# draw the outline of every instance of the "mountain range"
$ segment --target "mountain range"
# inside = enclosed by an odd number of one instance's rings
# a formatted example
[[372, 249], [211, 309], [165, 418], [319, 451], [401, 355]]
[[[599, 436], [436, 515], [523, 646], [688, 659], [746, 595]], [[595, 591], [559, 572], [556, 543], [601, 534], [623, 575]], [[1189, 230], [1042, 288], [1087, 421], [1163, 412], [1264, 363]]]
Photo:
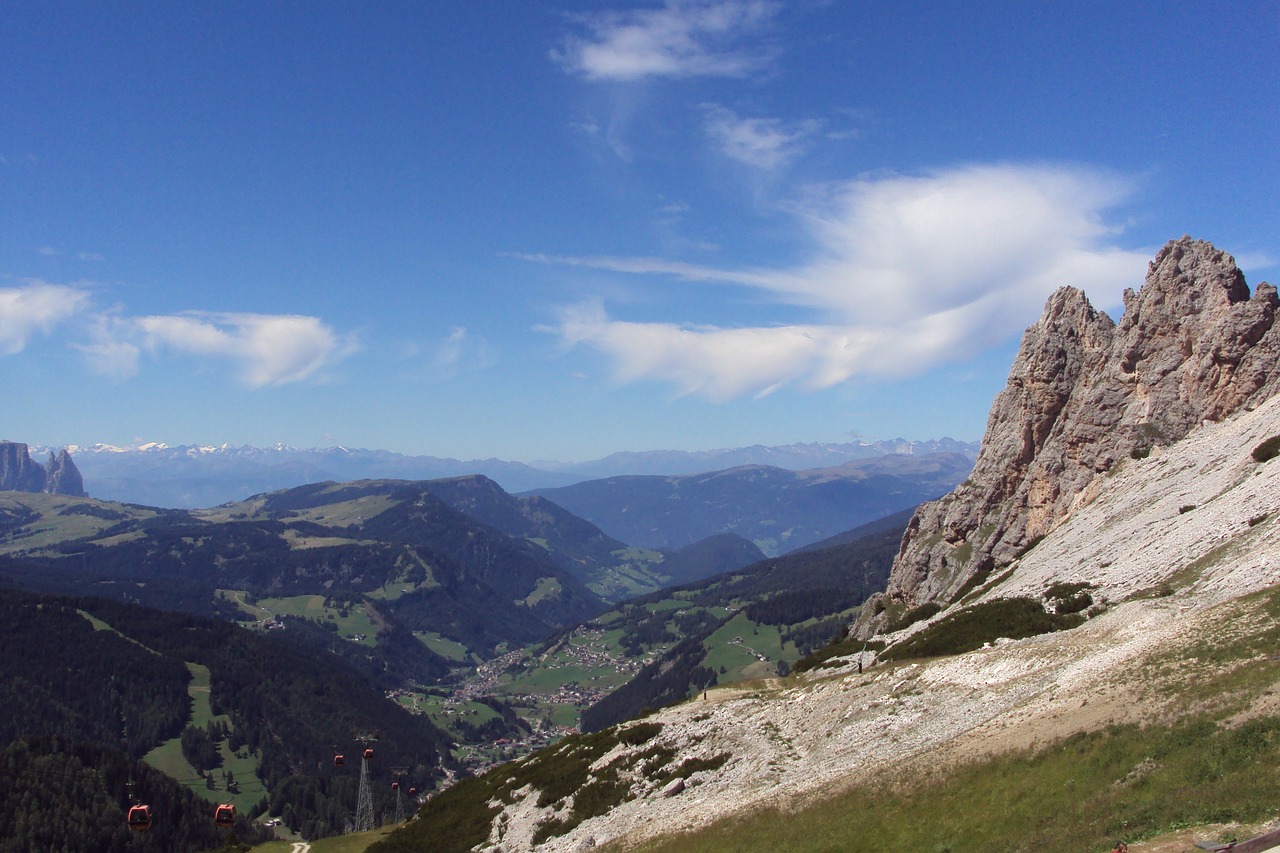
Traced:
[[[246, 834], [263, 833], [266, 814], [310, 838], [342, 831], [357, 805], [357, 783], [332, 753], [375, 747], [379, 809], [392, 807], [393, 761], [434, 796], [372, 850], [580, 850], [608, 843], [657, 849], [1101, 849], [1178, 830], [1183, 845], [1274, 828], [1280, 741], [1280, 338], [1275, 287], [1249, 288], [1228, 254], [1186, 237], [1162, 248], [1118, 323], [1093, 308], [1078, 288], [1060, 289], [1025, 335], [973, 466], [964, 454], [885, 455], [817, 469], [748, 464], [707, 473], [620, 475], [554, 492], [510, 493], [488, 476], [330, 480], [272, 489], [203, 509], [166, 508], [30, 490], [0, 492], [0, 589], [8, 708], [0, 816], [19, 849], [130, 849], [123, 811], [139, 788], [175, 817], [157, 844], [176, 851], [209, 846], [198, 800], [240, 796]], [[850, 530], [823, 513], [862, 502], [871, 522]], [[914, 489], [942, 496], [894, 514], [886, 497]], [[513, 740], [544, 749], [507, 763]], [[642, 547], [648, 532], [684, 547]], [[580, 715], [585, 734], [559, 737]], [[855, 488], [880, 477], [878, 498]]]
[[[298, 449], [279, 444], [269, 448], [148, 443], [128, 448], [100, 444], [87, 447], [71, 446], [66, 448], [91, 486], [90, 494], [103, 499], [174, 508], [209, 507], [269, 491], [329, 480], [388, 479], [426, 480], [478, 474], [485, 475], [511, 492], [525, 492], [611, 476], [693, 474], [747, 465], [764, 465], [791, 470], [834, 467], [859, 459], [951, 452], [976, 458], [978, 444], [942, 439], [938, 440], [794, 444], [774, 447], [758, 446], [702, 452], [661, 451], [617, 453], [596, 461], [578, 463], [538, 462], [529, 464], [493, 459], [463, 461], [455, 459], [351, 448]], [[35, 453], [55, 453], [61, 449], [35, 446]]]
[[1280, 758], [1280, 664], [1280, 404], [1276, 289], [1263, 282], [1251, 295], [1232, 259], [1203, 241], [1182, 238], [1157, 253], [1141, 291], [1128, 293], [1124, 318], [1114, 324], [1073, 289], [1059, 291], [1025, 335], [1005, 391], [996, 399], [973, 477], [911, 515], [884, 592], [866, 601], [850, 632], [797, 664], [795, 674], [709, 690], [631, 721], [578, 737], [441, 794], [411, 824], [372, 848], [379, 853], [420, 849], [426, 838], [449, 839], [436, 849], [580, 850], [606, 844], [624, 849], [1099, 850], [1150, 839], [1153, 851], [1235, 847], [1264, 851], [1279, 842], [1272, 769]]

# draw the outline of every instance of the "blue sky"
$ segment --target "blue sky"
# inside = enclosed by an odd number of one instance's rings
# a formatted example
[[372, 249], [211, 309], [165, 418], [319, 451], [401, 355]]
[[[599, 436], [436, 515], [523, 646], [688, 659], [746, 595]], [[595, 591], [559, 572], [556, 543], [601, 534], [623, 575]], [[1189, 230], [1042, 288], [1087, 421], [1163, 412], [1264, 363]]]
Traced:
[[615, 451], [948, 436], [976, 441], [1025, 330], [1056, 286], [1074, 284], [1117, 319], [1123, 288], [1140, 286], [1149, 259], [1163, 242], [1189, 232], [1235, 255], [1252, 285], [1277, 278], [1280, 111], [1280, 5], [1272, 3], [692, 2], [375, 2], [51, 3], [0, 7], [0, 373], [6, 390], [0, 438], [52, 445], [144, 442], [364, 447], [463, 458], [585, 460]]

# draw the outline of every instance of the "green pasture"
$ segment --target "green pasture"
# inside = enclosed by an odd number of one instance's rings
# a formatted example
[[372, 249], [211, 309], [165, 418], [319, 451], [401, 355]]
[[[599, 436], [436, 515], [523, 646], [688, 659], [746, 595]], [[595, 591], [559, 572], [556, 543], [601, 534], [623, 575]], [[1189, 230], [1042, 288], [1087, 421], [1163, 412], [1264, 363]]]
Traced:
[[[122, 506], [91, 499], [27, 492], [0, 492], [0, 510], [22, 515], [32, 509], [36, 515], [32, 521], [12, 531], [0, 545], [0, 553], [21, 552], [36, 552], [69, 540], [89, 539], [126, 519], [139, 520], [155, 517], [156, 512], [142, 508], [129, 507], [127, 513]], [[99, 517], [91, 512], [99, 512], [106, 517]]]
[[[147, 753], [142, 759], [149, 765], [171, 777], [211, 803], [234, 803], [239, 811], [246, 812], [267, 796], [266, 789], [256, 775], [258, 758], [243, 747], [238, 755], [232, 752], [225, 741], [220, 746], [223, 762], [221, 767], [213, 771], [215, 789], [208, 788], [206, 782], [183, 756], [179, 738], [173, 738]], [[187, 666], [192, 675], [188, 690], [192, 703], [192, 716], [189, 724], [195, 727], [204, 727], [215, 719], [231, 727], [229, 716], [212, 714], [210, 702], [210, 672], [206, 666], [188, 662]], [[229, 770], [239, 787], [239, 793], [230, 793], [225, 789], [223, 774]]]
[[436, 632], [415, 632], [415, 637], [425, 646], [437, 654], [448, 660], [461, 663], [476, 662], [465, 645], [459, 642], [446, 638]]
[[562, 591], [562, 586], [558, 580], [552, 577], [539, 577], [534, 589], [524, 600], [525, 605], [531, 607], [544, 600], [559, 598]]
[[[745, 679], [764, 677], [775, 674], [777, 661], [782, 660], [792, 663], [800, 656], [793, 643], [782, 643], [778, 627], [769, 625], [757, 625], [743, 614], [739, 613], [710, 635], [703, 643], [707, 653], [703, 664], [718, 673], [722, 666], [725, 670], [717, 683], [724, 684]], [[761, 662], [756, 655], [764, 656], [766, 660]], [[741, 637], [741, 642], [734, 641]]]
[[339, 636], [350, 639], [361, 634], [360, 644], [368, 646], [376, 646], [377, 627], [372, 620], [367, 606], [361, 603], [354, 604], [347, 608], [347, 616], [342, 616], [340, 608], [325, 605], [325, 596], [315, 594], [275, 598], [263, 598], [249, 604], [243, 591], [235, 590], [218, 590], [221, 596], [233, 601], [256, 620], [266, 620], [274, 616], [287, 615], [302, 617], [321, 623], [330, 622], [336, 624]]

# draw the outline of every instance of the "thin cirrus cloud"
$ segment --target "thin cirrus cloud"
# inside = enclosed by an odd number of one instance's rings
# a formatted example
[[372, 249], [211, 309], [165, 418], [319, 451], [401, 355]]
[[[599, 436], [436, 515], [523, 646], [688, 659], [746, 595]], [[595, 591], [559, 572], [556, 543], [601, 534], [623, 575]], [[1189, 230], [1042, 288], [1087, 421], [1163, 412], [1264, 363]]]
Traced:
[[800, 156], [806, 149], [809, 140], [821, 131], [823, 123], [815, 119], [788, 122], [775, 118], [757, 118], [741, 117], [733, 110], [717, 105], [705, 105], [704, 130], [709, 138], [726, 157], [752, 167], [768, 170], [773, 170]]
[[47, 334], [55, 327], [85, 309], [91, 299], [87, 289], [65, 285], [53, 284], [38, 280], [31, 280], [19, 287], [0, 288], [0, 355], [13, 355], [25, 349], [32, 337], [38, 334]]
[[1110, 306], [1126, 286], [1139, 286], [1149, 253], [1130, 251], [1112, 245], [1117, 233], [1102, 217], [1131, 194], [1129, 182], [1110, 174], [1065, 166], [973, 165], [917, 176], [887, 176], [826, 185], [789, 206], [814, 245], [810, 261], [789, 269], [732, 270], [647, 258], [562, 258], [527, 256], [531, 260], [705, 284], [709, 288], [747, 288], [775, 304], [810, 309], [815, 323], [731, 327], [683, 322], [631, 322], [609, 317], [601, 301], [591, 301], [563, 309], [553, 330], [567, 346], [588, 346], [609, 357], [617, 381], [655, 380], [673, 384], [681, 394], [697, 393], [715, 401], [768, 394], [788, 384], [816, 390], [856, 379], [906, 376], [973, 355], [1016, 336], [1038, 313], [1048, 295], [1060, 285], [1077, 285]]
[[769, 62], [769, 52], [758, 46], [753, 48], [742, 46], [740, 39], [764, 28], [779, 11], [781, 4], [767, 0], [722, 0], [713, 3], [700, 0], [669, 0], [660, 8], [598, 13], [576, 18], [589, 34], [567, 38], [562, 49], [551, 54], [565, 69], [591, 80], [631, 82], [654, 77], [676, 78], [695, 77], [743, 77], [760, 69]]

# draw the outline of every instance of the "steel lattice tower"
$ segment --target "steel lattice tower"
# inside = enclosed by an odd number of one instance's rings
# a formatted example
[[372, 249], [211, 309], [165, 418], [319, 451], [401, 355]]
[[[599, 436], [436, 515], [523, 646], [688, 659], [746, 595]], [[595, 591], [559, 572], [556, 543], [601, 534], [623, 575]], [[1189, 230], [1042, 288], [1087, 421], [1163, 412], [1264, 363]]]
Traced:
[[403, 799], [403, 793], [401, 789], [397, 788], [396, 793], [395, 824], [403, 823], [405, 820], [405, 813]]
[[373, 830], [376, 825], [369, 778], [369, 758], [362, 758], [361, 773], [359, 785], [358, 800], [355, 822], [355, 830], [359, 832]]

